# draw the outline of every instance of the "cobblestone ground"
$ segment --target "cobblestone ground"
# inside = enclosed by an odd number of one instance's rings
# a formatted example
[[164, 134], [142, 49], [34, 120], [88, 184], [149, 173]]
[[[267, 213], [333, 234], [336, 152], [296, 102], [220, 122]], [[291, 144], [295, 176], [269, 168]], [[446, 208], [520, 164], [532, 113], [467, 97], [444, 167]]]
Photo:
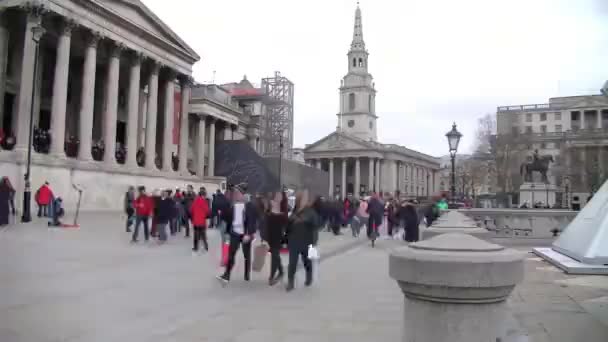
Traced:
[[[0, 232], [0, 342], [93, 341], [248, 341], [399, 341], [401, 334], [403, 297], [395, 282], [388, 277], [387, 253], [401, 242], [382, 240], [374, 250], [363, 239], [355, 240], [348, 234], [337, 237], [324, 233], [319, 247], [325, 257], [321, 263], [318, 282], [312, 288], [305, 288], [299, 278], [297, 290], [287, 294], [283, 286], [267, 287], [268, 268], [253, 274], [252, 282], [242, 281], [242, 270], [237, 263], [232, 282], [223, 289], [213, 277], [219, 273], [219, 235], [211, 233], [211, 251], [207, 254], [192, 256], [191, 241], [180, 235], [161, 247], [154, 243], [130, 245], [119, 215], [86, 215], [81, 230], [47, 230], [44, 220], [28, 225], [11, 227]], [[526, 283], [517, 288], [510, 303], [514, 310], [514, 320], [505, 323], [512, 326], [513, 341], [575, 341], [574, 336], [584, 336], [586, 341], [608, 341], [608, 328], [601, 323], [603, 299], [608, 298], [607, 278], [566, 276], [532, 256], [526, 263], [528, 272]]]

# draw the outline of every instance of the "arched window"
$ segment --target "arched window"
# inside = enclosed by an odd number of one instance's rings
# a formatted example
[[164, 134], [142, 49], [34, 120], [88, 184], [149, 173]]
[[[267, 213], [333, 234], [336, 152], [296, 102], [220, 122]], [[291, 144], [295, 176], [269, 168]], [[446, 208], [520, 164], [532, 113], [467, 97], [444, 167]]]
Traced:
[[368, 112], [371, 113], [372, 113], [372, 97], [371, 93], [368, 97]]
[[350, 93], [349, 96], [349, 110], [354, 110], [355, 106], [355, 95], [354, 93]]
[[361, 58], [359, 58], [359, 67], [363, 67], [363, 59]]
[[356, 67], [357, 65], [356, 58], [353, 58], [353, 67]]

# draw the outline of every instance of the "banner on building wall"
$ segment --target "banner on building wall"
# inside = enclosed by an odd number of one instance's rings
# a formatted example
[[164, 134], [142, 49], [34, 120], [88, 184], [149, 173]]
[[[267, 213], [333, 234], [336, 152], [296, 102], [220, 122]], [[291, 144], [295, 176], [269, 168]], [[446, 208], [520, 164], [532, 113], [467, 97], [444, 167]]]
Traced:
[[174, 146], [179, 144], [180, 136], [180, 125], [181, 103], [181, 92], [175, 92], [174, 95], [174, 112], [173, 135], [173, 142]]

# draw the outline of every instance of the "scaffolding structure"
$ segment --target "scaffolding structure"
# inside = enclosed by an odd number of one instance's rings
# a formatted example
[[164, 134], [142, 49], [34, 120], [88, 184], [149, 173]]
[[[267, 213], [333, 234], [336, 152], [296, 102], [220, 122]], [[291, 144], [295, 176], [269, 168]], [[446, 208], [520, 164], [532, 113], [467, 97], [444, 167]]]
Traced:
[[277, 157], [282, 153], [283, 158], [292, 160], [294, 123], [294, 113], [293, 109], [294, 97], [294, 85], [290, 80], [285, 77], [281, 76], [280, 72], [276, 71], [274, 77], [263, 78], [261, 87], [267, 97], [265, 122], [263, 126], [264, 144], [264, 151], [266, 156], [273, 156]]

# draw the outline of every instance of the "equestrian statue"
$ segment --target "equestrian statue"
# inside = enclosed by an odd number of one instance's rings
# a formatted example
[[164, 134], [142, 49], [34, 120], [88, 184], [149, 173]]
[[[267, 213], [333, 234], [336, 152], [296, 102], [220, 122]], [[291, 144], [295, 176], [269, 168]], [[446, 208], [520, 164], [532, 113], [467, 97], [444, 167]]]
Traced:
[[540, 156], [537, 149], [535, 150], [532, 158], [528, 157], [526, 162], [522, 163], [520, 169], [520, 175], [524, 176], [524, 182], [533, 182], [533, 172], [535, 171], [541, 173], [542, 182], [546, 184], [550, 183], [548, 182], [547, 172], [549, 168], [549, 163], [554, 162], [553, 155], [544, 155]]

